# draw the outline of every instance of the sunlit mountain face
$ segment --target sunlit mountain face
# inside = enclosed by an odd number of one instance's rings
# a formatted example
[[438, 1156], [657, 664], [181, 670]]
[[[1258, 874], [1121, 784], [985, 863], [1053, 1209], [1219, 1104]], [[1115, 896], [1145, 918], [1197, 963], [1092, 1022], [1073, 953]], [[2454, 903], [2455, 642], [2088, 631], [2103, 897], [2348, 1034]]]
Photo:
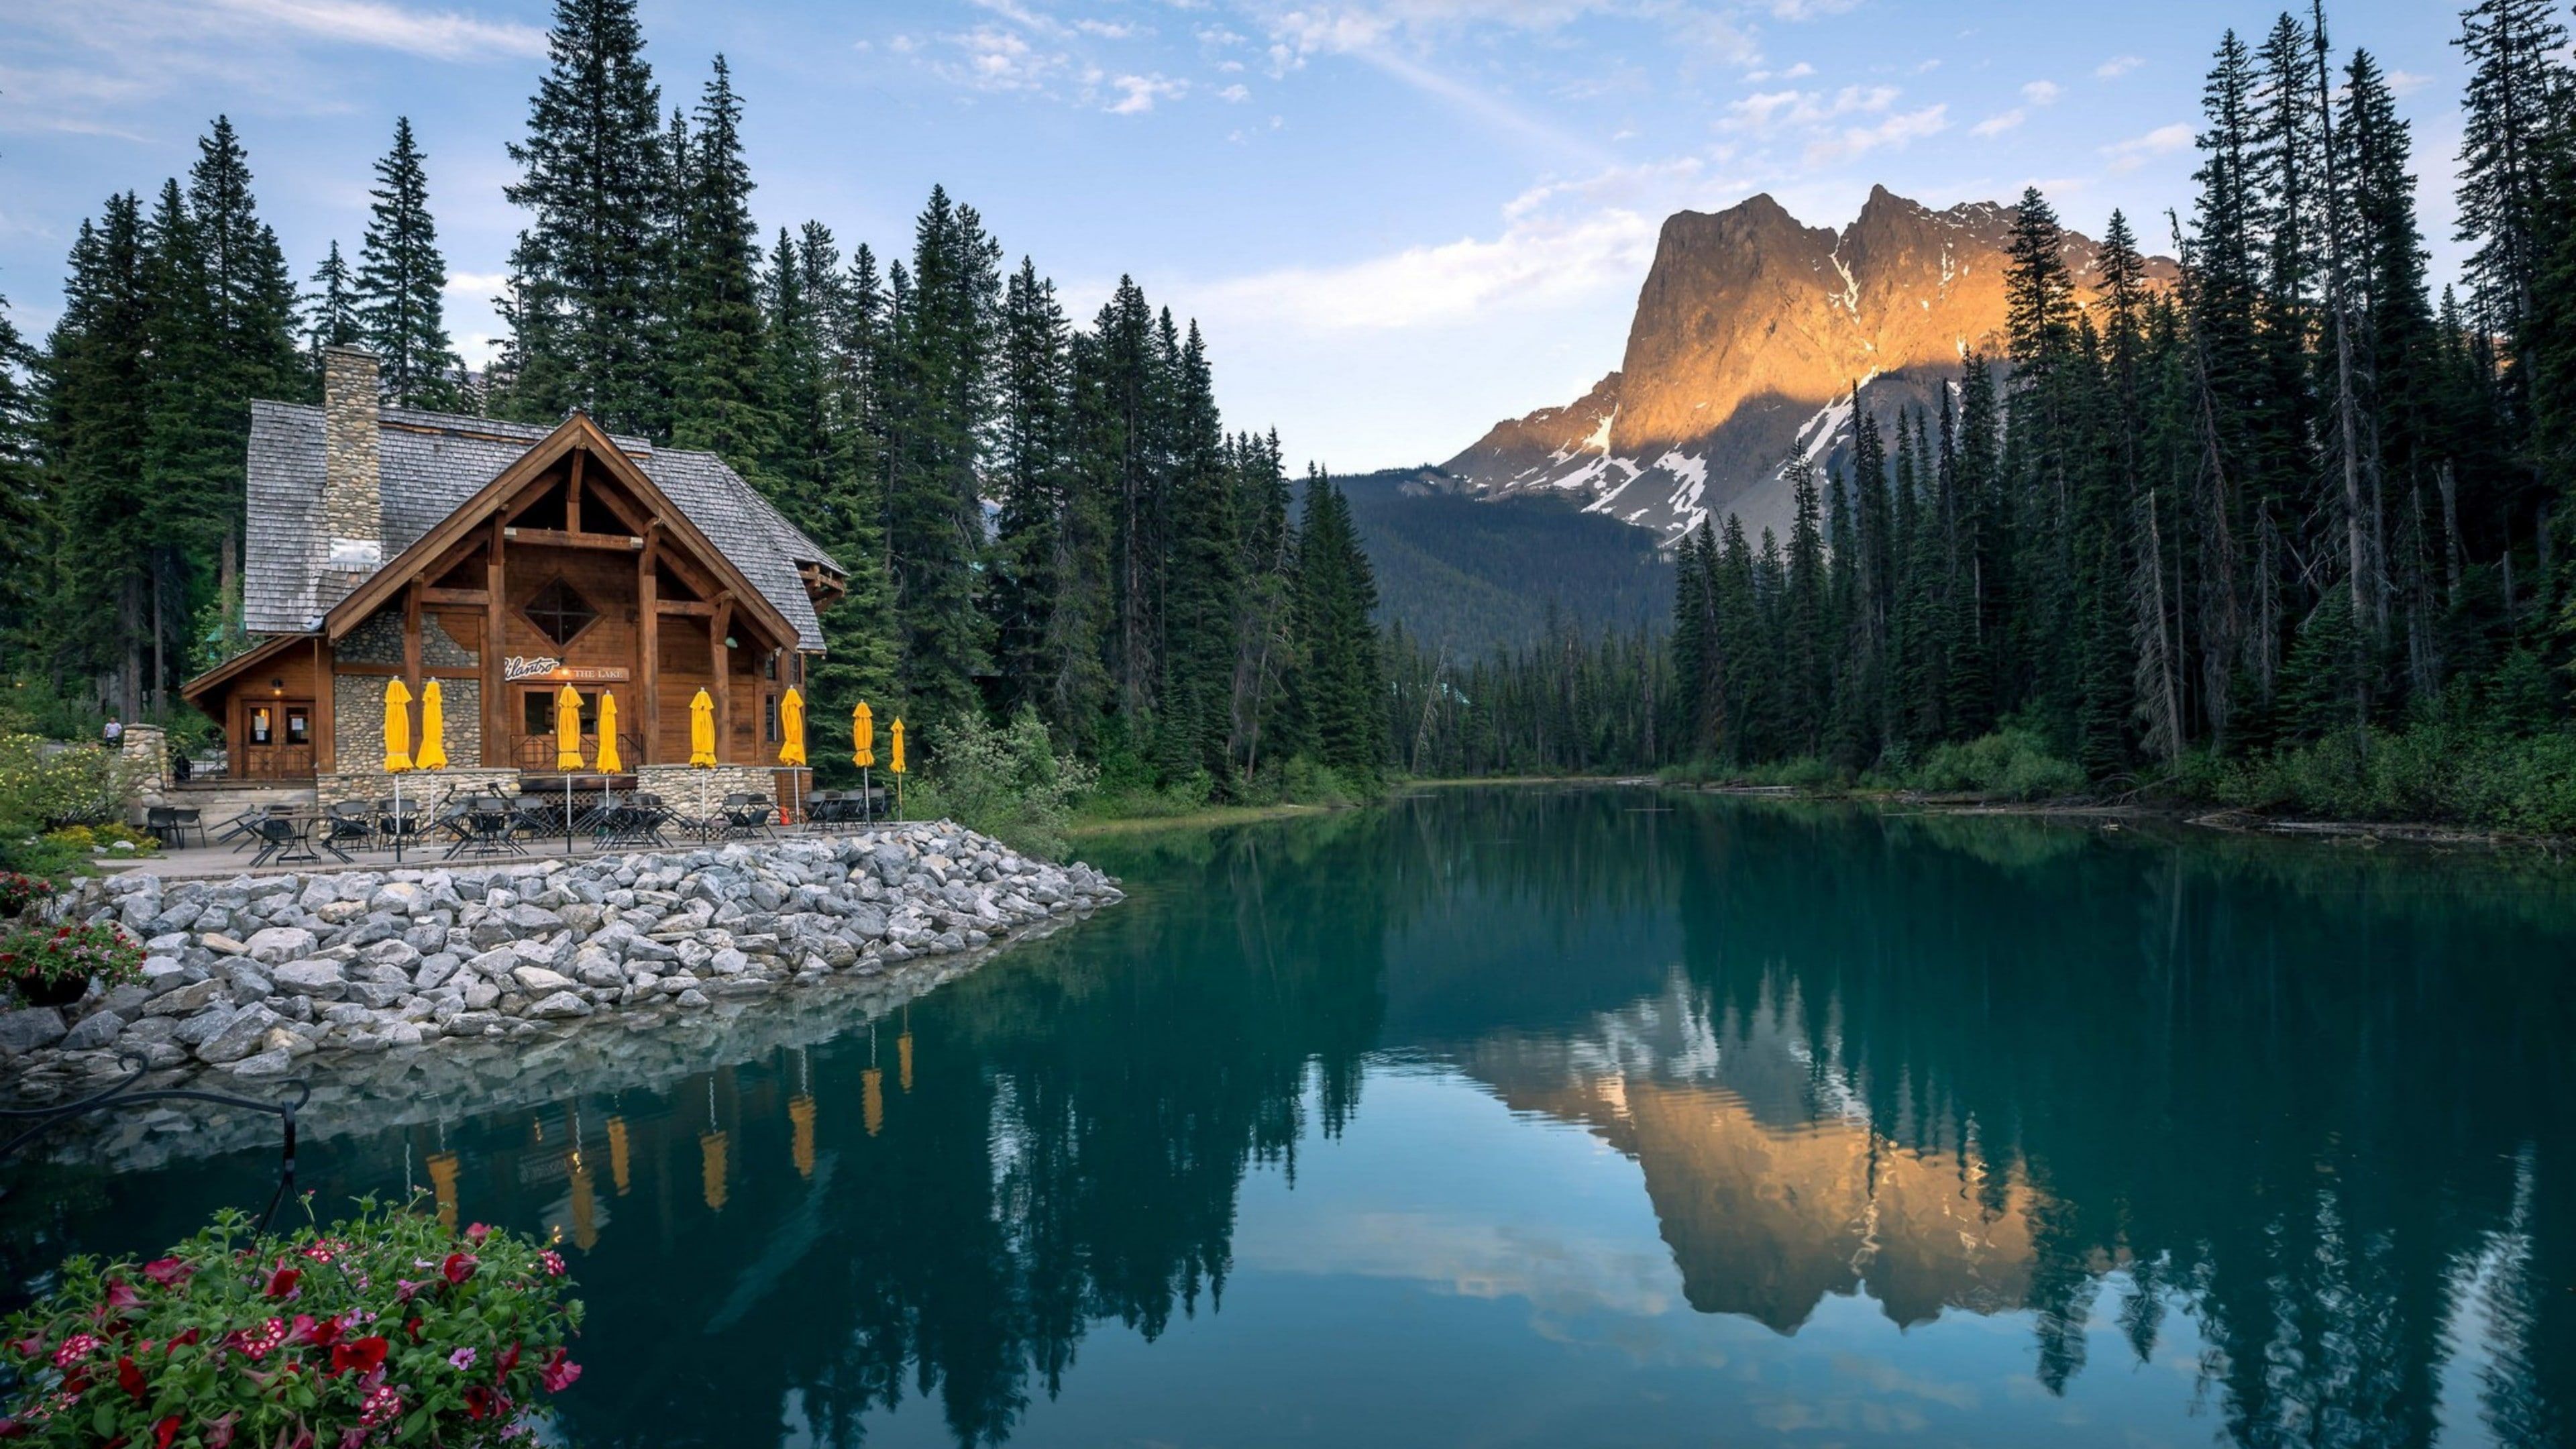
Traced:
[[[320, 1202], [418, 1188], [426, 1211], [548, 1233], [566, 1244], [591, 1315], [563, 1429], [578, 1444], [1593, 1444], [1726, 1443], [2551, 1444], [2567, 1441], [2576, 1349], [2569, 986], [2576, 906], [2553, 866], [1598, 790], [1449, 792], [1288, 825], [1127, 841], [1098, 851], [1133, 891], [1126, 906], [923, 989], [753, 1008], [698, 1027], [573, 1036], [464, 1084], [425, 1066], [318, 1116], [301, 1176]], [[12, 1171], [5, 1208], [18, 1291], [65, 1248], [144, 1252], [274, 1185], [274, 1145], [167, 1125], [75, 1135], [61, 1161]]]

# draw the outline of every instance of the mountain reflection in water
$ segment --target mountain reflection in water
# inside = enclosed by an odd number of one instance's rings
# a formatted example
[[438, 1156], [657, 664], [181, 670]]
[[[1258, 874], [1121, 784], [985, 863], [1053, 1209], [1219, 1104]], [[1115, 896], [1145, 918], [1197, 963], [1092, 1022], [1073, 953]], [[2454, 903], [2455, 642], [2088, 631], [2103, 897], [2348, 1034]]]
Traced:
[[[2553, 868], [2394, 853], [1586, 791], [1479, 790], [1275, 826], [1101, 843], [1132, 902], [829, 1039], [607, 1088], [567, 1078], [544, 1106], [326, 1137], [304, 1163], [325, 1198], [419, 1186], [455, 1217], [556, 1232], [576, 1250], [591, 1373], [564, 1404], [570, 1437], [589, 1445], [917, 1442], [1464, 1443], [1855, 1442], [2565, 1445], [2576, 1397], [2576, 1227], [2569, 1171], [2574, 894]], [[17, 1277], [68, 1247], [137, 1252], [182, 1234], [214, 1205], [262, 1198], [263, 1153], [231, 1151], [141, 1171], [71, 1161], [20, 1171], [1, 1207]]]

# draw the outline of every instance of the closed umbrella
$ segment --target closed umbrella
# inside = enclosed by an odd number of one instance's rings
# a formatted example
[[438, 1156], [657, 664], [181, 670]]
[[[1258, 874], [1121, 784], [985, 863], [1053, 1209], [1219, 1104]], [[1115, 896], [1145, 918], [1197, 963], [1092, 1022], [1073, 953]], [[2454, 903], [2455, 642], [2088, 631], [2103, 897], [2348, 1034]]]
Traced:
[[875, 731], [873, 713], [869, 705], [862, 700], [855, 706], [853, 714], [854, 764], [862, 770], [862, 811], [871, 813], [872, 789], [869, 772], [875, 761]]
[[[688, 763], [693, 769], [704, 770], [711, 769], [716, 765], [715, 744], [714, 704], [708, 692], [702, 688], [695, 695], [690, 705], [690, 757]], [[707, 816], [706, 787], [702, 775], [700, 816], [702, 823]]]
[[565, 788], [565, 818], [567, 855], [573, 851], [573, 774], [582, 768], [581, 737], [581, 703], [578, 691], [568, 682], [560, 689], [556, 698], [555, 732], [557, 744], [556, 768], [563, 773]]
[[400, 849], [401, 777], [415, 767], [410, 751], [410, 726], [408, 710], [412, 697], [401, 678], [388, 680], [384, 698], [385, 710], [384, 734], [385, 754], [384, 769], [393, 777], [398, 861]]
[[[431, 679], [425, 683], [420, 699], [421, 711], [421, 738], [414, 762], [416, 769], [427, 771], [444, 770], [448, 763], [444, 747], [443, 687], [437, 679]], [[395, 817], [393, 823], [397, 864], [401, 862], [411, 828], [402, 799], [401, 781], [398, 774], [395, 781]]]
[[781, 745], [778, 762], [791, 770], [791, 820], [801, 806], [801, 796], [796, 793], [799, 782], [793, 772], [806, 766], [807, 762], [804, 734], [804, 702], [800, 693], [791, 686], [780, 701]]
[[597, 721], [598, 743], [595, 766], [602, 777], [602, 819], [604, 828], [609, 819], [607, 812], [613, 805], [611, 777], [622, 770], [623, 762], [617, 746], [617, 708], [612, 691], [602, 691]]
[[902, 788], [902, 777], [906, 772], [905, 745], [905, 725], [899, 716], [891, 723], [890, 732], [889, 768], [897, 777], [898, 803], [898, 820], [903, 819]]

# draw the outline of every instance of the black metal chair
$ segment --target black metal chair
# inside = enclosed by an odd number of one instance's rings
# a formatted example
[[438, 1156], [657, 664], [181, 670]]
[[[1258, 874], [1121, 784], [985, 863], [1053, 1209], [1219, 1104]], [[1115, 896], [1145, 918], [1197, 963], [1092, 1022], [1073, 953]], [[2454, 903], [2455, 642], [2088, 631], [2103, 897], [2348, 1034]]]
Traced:
[[201, 847], [209, 845], [201, 811], [193, 807], [172, 807], [169, 811], [175, 846], [185, 847], [187, 833], [193, 830], [198, 835], [198, 842]]
[[349, 849], [369, 849], [376, 837], [375, 819], [369, 806], [363, 802], [345, 801], [330, 805], [318, 824], [321, 842], [344, 855]]
[[262, 816], [254, 825], [254, 834], [263, 844], [250, 863], [255, 868], [269, 863], [320, 862], [320, 857], [314, 847], [311, 824], [291, 814], [273, 811]]

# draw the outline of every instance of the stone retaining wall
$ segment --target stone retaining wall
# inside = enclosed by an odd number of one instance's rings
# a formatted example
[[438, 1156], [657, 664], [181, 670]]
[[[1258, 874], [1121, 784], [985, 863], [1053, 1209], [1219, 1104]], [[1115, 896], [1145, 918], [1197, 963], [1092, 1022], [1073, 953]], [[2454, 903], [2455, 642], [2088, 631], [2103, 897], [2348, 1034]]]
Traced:
[[682, 765], [655, 764], [634, 768], [638, 792], [659, 794], [667, 807], [691, 816], [700, 813], [702, 801], [708, 810], [720, 808], [726, 793], [776, 795], [776, 776], [771, 768], [739, 765], [695, 769]]
[[540, 1036], [592, 1017], [704, 1009], [717, 999], [761, 996], [842, 976], [873, 977], [911, 959], [974, 951], [1011, 932], [1122, 897], [1114, 882], [1087, 866], [1036, 862], [980, 835], [943, 823], [885, 827], [836, 840], [802, 838], [693, 851], [500, 864], [484, 868], [365, 870], [172, 882], [136, 873], [88, 882], [52, 907], [57, 918], [116, 923], [146, 945], [145, 981], [91, 993], [72, 1009], [32, 1008], [0, 1013], [0, 1087], [46, 1101], [115, 1080], [136, 1057], [171, 1081], [209, 1070], [247, 1078], [326, 1073], [345, 1056], [442, 1049], [452, 1042]]

